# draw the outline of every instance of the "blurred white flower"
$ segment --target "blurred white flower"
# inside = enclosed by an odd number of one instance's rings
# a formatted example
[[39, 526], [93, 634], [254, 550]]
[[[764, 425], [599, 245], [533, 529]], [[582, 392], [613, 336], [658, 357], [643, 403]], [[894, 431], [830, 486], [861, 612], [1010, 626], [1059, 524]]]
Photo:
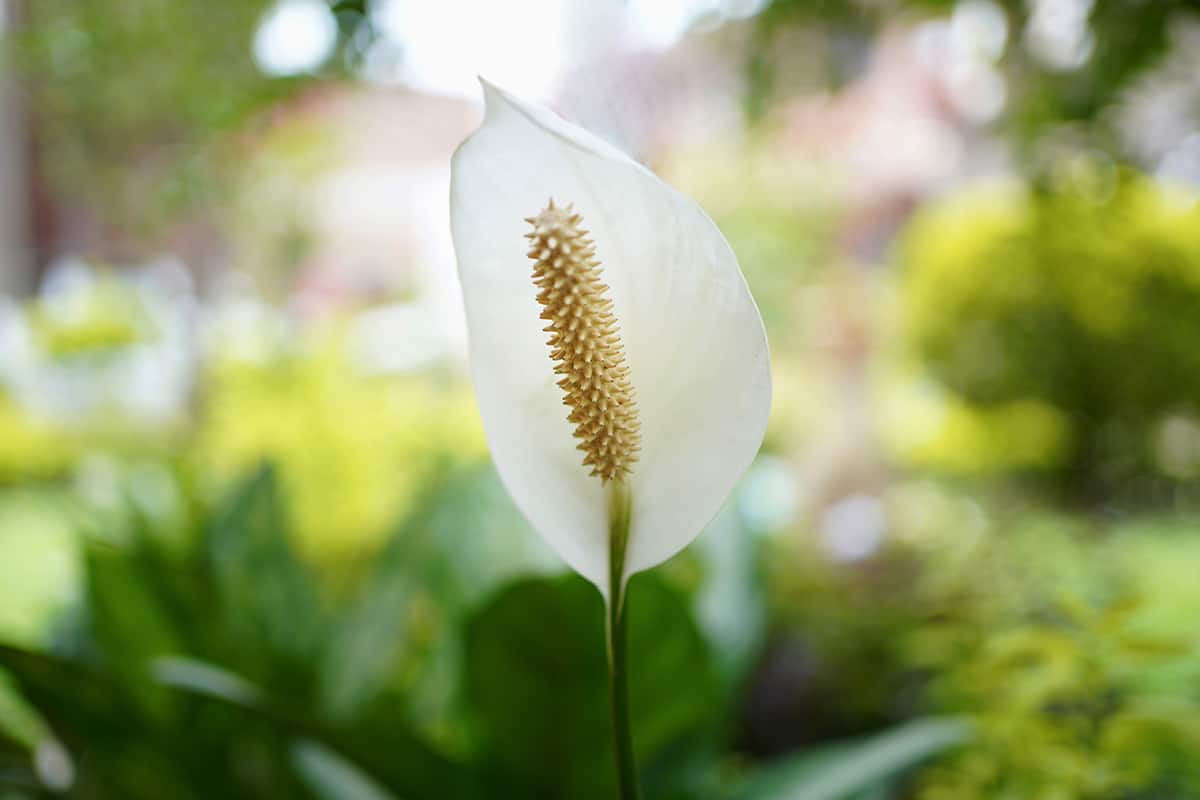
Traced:
[[[460, 146], [452, 162], [451, 221], [468, 322], [471, 370], [490, 447], [503, 482], [521, 510], [559, 555], [609, 597], [609, 583], [659, 564], [690, 543], [714, 516], [757, 452], [765, 430], [771, 391], [767, 345], [761, 318], [727, 241], [696, 204], [616, 149], [543, 108], [527, 104], [485, 82], [486, 112], [482, 126]], [[624, 559], [610, 575], [610, 531], [628, 525]]]

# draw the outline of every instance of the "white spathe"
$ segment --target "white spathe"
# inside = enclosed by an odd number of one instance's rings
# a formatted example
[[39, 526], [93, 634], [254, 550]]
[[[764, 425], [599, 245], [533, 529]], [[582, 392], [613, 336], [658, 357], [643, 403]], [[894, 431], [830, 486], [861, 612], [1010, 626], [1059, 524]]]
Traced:
[[757, 452], [766, 428], [771, 392], [769, 358], [762, 320], [728, 242], [697, 204], [616, 149], [543, 108], [528, 104], [485, 82], [486, 111], [482, 126], [459, 147], [452, 161], [451, 222], [467, 316], [472, 376], [490, 449], [504, 484], [525, 516], [561, 557], [608, 596], [608, 489], [582, 465], [547, 346], [524, 236], [531, 228], [523, 219], [538, 213], [551, 197], [558, 205], [574, 204], [593, 240], [613, 302], [636, 395], [642, 434], [642, 452], [626, 482], [633, 500], [625, 576], [658, 565], [690, 543], [712, 519]]

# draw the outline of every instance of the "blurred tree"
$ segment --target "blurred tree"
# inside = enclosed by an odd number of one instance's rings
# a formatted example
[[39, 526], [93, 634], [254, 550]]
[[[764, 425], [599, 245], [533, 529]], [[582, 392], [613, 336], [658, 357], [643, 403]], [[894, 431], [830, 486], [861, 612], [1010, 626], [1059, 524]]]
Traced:
[[[250, 44], [254, 27], [268, 0], [197, 5], [160, 0], [73, 2], [51, 0], [30, 4], [21, 46], [26, 87], [32, 100], [45, 158], [42, 166], [59, 194], [104, 210], [109, 221], [137, 219], [145, 222], [208, 189], [198, 173], [209, 134], [228, 128], [278, 87], [259, 75], [253, 62]], [[167, 167], [189, 164], [194, 174], [186, 181]]]
[[1200, 407], [1200, 256], [1200, 206], [1138, 176], [1081, 165], [1055, 185], [1038, 191], [1011, 187], [951, 198], [918, 214], [901, 241], [903, 337], [927, 371], [953, 393], [982, 410], [1030, 400], [1050, 405], [1065, 416], [1069, 431], [1059, 474], [1075, 498], [1129, 494], [1146, 487], [1128, 481], [1157, 473], [1166, 465], [1177, 478], [1194, 475], [1200, 452], [1163, 461], [1161, 425], [1192, 425]]
[[[53, 247], [68, 241], [75, 249], [100, 249], [99, 257], [138, 258], [164, 234], [184, 234], [178, 228], [181, 218], [200, 228], [185, 238], [198, 249], [212, 248], [214, 239], [202, 233], [211, 220], [203, 213], [221, 205], [227, 181], [239, 162], [237, 136], [244, 133], [255, 114], [314, 78], [313, 72], [280, 79], [262, 73], [252, 51], [257, 28], [274, 0], [224, 0], [202, 4], [175, 0], [39, 0], [27, 4], [21, 29], [14, 42], [20, 78], [30, 102], [38, 148], [40, 181], [48, 185], [58, 217], [49, 235]], [[343, 45], [365, 22], [362, 3], [334, 9]], [[330, 78], [342, 74], [344, 61], [332, 56], [318, 74]]]
[[748, 66], [750, 88], [747, 103], [752, 116], [760, 115], [791, 87], [799, 85], [780, 70], [791, 60], [786, 34], [800, 30], [823, 34], [816, 39], [824, 50], [818, 62], [826, 72], [825, 79], [835, 85], [851, 80], [865, 65], [872, 39], [884, 25], [901, 20], [943, 15], [965, 5], [989, 6], [999, 11], [1008, 37], [999, 62], [1007, 80], [1007, 113], [1002, 123], [1017, 145], [1026, 166], [1036, 171], [1042, 165], [1038, 146], [1045, 135], [1067, 123], [1081, 124], [1087, 145], [1117, 154], [1119, 150], [1105, 113], [1140, 74], [1157, 64], [1172, 46], [1172, 28], [1185, 18], [1200, 19], [1200, 4], [1195, 0], [1163, 0], [1133, 4], [1120, 0], [1065, 0], [1061, 3], [1026, 0], [890, 0], [772, 0], [756, 20], [756, 40]]

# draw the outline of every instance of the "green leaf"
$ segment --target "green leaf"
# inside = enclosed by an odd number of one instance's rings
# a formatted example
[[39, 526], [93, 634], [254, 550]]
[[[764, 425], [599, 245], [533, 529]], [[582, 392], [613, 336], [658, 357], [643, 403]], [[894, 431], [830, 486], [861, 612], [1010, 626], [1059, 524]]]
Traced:
[[0, 668], [0, 747], [8, 743], [24, 749], [32, 748], [45, 733], [44, 726], [36, 712], [17, 691], [17, 687], [4, 671]]
[[833, 745], [815, 752], [808, 752], [763, 769], [746, 781], [735, 794], [736, 800], [837, 800], [876, 790], [883, 784], [927, 758], [967, 740], [971, 730], [969, 724], [960, 717], [916, 719], [887, 731], [851, 742]]
[[425, 495], [429, 499], [403, 519], [378, 557], [362, 587], [330, 632], [330, 639], [324, 651], [319, 688], [322, 710], [333, 719], [349, 720], [386, 687], [394, 675], [399, 659], [409, 643], [409, 621], [414, 595], [423, 585], [421, 570], [434, 560], [433, 548], [427, 528], [435, 498]]
[[[400, 709], [376, 703], [344, 730], [311, 715], [313, 709], [270, 693], [235, 672], [199, 660], [175, 657], [157, 660], [153, 671], [159, 681], [176, 689], [244, 711], [247, 718], [272, 728], [280, 738], [299, 738], [309, 743], [290, 747], [290, 760], [302, 779], [312, 785], [315, 780], [324, 788], [313, 790], [323, 798], [339, 780], [353, 777], [356, 786], [363, 791], [391, 792], [400, 797], [435, 797], [452, 800], [477, 797], [473, 775], [462, 766], [440, 755], [407, 728]], [[368, 794], [335, 795], [348, 798], [376, 796]]]
[[93, 668], [41, 653], [0, 645], [0, 666], [7, 671], [24, 698], [69, 746], [74, 744], [83, 745], [93, 736], [102, 736], [113, 731], [105, 729], [111, 721], [123, 721], [126, 725], [132, 720], [130, 715], [121, 711], [127, 701], [121, 689]]
[[301, 740], [293, 745], [291, 752], [293, 762], [297, 771], [316, 796], [322, 800], [395, 800], [394, 796], [388, 793], [353, 764], [321, 744], [310, 740]]
[[[466, 633], [467, 693], [479, 715], [483, 738], [503, 789], [512, 796], [608, 800], [615, 794], [602, 603], [596, 589], [579, 577], [528, 580], [509, 586], [471, 620]], [[657, 758], [712, 729], [721, 717], [710, 654], [689, 613], [685, 599], [652, 575], [634, 578], [629, 595], [630, 672], [634, 746], [643, 774], [654, 766]]]
[[512, 507], [491, 465], [472, 463], [462, 466], [449, 465], [431, 470], [419, 503], [405, 514], [329, 634], [321, 668], [320, 705], [329, 717], [348, 724], [381, 692], [400, 688], [395, 676], [402, 675], [408, 715], [418, 726], [443, 725], [448, 716], [455, 714], [463, 643], [457, 634], [477, 605], [505, 581], [540, 570], [550, 551], [525, 529], [526, 523]]
[[260, 707], [264, 700], [263, 693], [253, 684], [236, 674], [212, 664], [185, 657], [168, 656], [156, 659], [151, 666], [151, 673], [158, 682], [172, 688], [222, 700], [229, 703], [250, 708]]
[[204, 703], [176, 695], [175, 702], [185, 702], [180, 715], [147, 715], [143, 704], [135, 701], [118, 675], [62, 657], [0, 646], [0, 666], [6, 668], [30, 704], [39, 712], [69, 754], [75, 769], [72, 795], [81, 798], [121, 798], [125, 800], [156, 800], [160, 798], [191, 800], [221, 796], [232, 798], [265, 798], [269, 796], [300, 796], [289, 767], [283, 759], [281, 734], [264, 719], [233, 706]]
[[[256, 652], [275, 665], [275, 674], [254, 677], [267, 680], [277, 692], [307, 689], [306, 680], [311, 673], [324, 624], [314, 578], [295, 555], [290, 543], [275, 470], [266, 465], [236, 490], [227, 506], [218, 514], [208, 538], [209, 555], [217, 586], [220, 603], [231, 630], [237, 633], [236, 649], [241, 657]], [[304, 686], [283, 685], [286, 679]]]
[[136, 555], [109, 549], [94, 549], [87, 554], [88, 612], [92, 637], [103, 661], [113, 674], [142, 705], [143, 709], [160, 716], [168, 711], [169, 699], [165, 692], [148, 680], [148, 668], [152, 659], [164, 653], [176, 652], [183, 647], [178, 631], [164, 612], [164, 605], [152, 589], [152, 582], [145, 579], [144, 561]]

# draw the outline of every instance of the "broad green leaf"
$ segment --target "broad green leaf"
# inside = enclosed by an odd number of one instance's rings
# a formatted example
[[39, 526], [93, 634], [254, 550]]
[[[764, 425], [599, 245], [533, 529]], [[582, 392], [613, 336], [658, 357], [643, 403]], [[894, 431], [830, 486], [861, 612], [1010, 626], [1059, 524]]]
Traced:
[[167, 796], [181, 800], [200, 800], [204, 792], [230, 780], [221, 760], [214, 763], [201, 725], [193, 725], [189, 738], [162, 735], [153, 718], [146, 715], [144, 705], [130, 697], [125, 686], [97, 668], [49, 655], [0, 646], [0, 666], [7, 670], [24, 696], [48, 724], [74, 761], [73, 797], [88, 798], [120, 797], [126, 800], [147, 800]]
[[918, 719], [884, 732], [851, 742], [834, 745], [816, 752], [804, 753], [762, 770], [745, 782], [735, 794], [736, 800], [842, 800], [871, 791], [928, 758], [967, 740], [970, 734], [970, 725], [960, 717]]
[[409, 714], [417, 724], [441, 724], [452, 711], [462, 659], [462, 642], [457, 633], [472, 610], [504, 580], [558, 563], [541, 541], [525, 529], [525, 523], [508, 500], [490, 465], [471, 464], [434, 469], [418, 504], [404, 516], [329, 636], [321, 669], [321, 705], [328, 717], [349, 723], [375, 695], [394, 687], [397, 674], [403, 674]]
[[161, 684], [177, 689], [215, 698], [237, 705], [253, 708], [261, 706], [264, 701], [263, 693], [253, 684], [236, 674], [211, 664], [187, 658], [169, 656], [156, 659], [151, 666], [151, 674]]
[[[208, 537], [209, 554], [221, 608], [230, 631], [237, 636], [236, 649], [240, 656], [259, 654], [275, 666], [273, 674], [253, 677], [268, 678], [274, 690], [281, 692], [306, 687], [324, 625], [314, 577], [297, 558], [289, 542], [284, 511], [275, 470], [266, 465], [236, 490], [225, 508], [217, 515]], [[284, 680], [300, 686], [283, 686]]]
[[[182, 691], [234, 707], [275, 731], [280, 738], [307, 740], [310, 747], [289, 746], [289, 759], [304, 781], [334, 780], [331, 770], [344, 777], [354, 773], [362, 787], [369, 786], [403, 797], [459, 800], [476, 797], [472, 775], [464, 768], [436, 752], [408, 729], [400, 709], [375, 704], [346, 728], [338, 728], [312, 715], [311, 707], [276, 695], [229, 670], [196, 659], [170, 658], [157, 660], [153, 672], [160, 682]], [[320, 754], [312, 749], [319, 746]]]
[[[479, 716], [485, 747], [494, 761], [498, 786], [510, 796], [608, 800], [614, 793], [603, 610], [600, 594], [584, 580], [575, 576], [558, 579], [530, 579], [508, 586], [474, 617], [467, 628], [467, 694]], [[722, 719], [710, 655], [688, 612], [686, 600], [651, 574], [633, 579], [629, 596], [630, 673], [634, 744], [644, 773], [671, 747], [702, 736]]]
[[322, 800], [395, 800], [395, 797], [379, 786], [353, 764], [317, 742], [310, 740], [301, 740], [291, 747], [292, 759], [297, 771], [316, 797]]
[[38, 739], [45, 735], [44, 726], [36, 712], [19, 693], [17, 688], [5, 672], [0, 668], [0, 744], [8, 742], [26, 748], [32, 748]]
[[180, 650], [182, 646], [179, 630], [166, 615], [162, 599], [153, 590], [153, 583], [145, 579], [145, 562], [138, 554], [97, 548], [87, 554], [88, 612], [92, 639], [103, 663], [147, 711], [160, 715], [168, 713], [169, 695], [148, 679], [149, 664], [155, 657]]
[[122, 727], [132, 721], [130, 715], [121, 713], [122, 704], [128, 702], [120, 688], [94, 669], [48, 655], [0, 645], [0, 666], [7, 671], [24, 698], [68, 745], [85, 743], [92, 736], [101, 736], [110, 722], [116, 722]]
[[413, 596], [427, 581], [424, 573], [436, 559], [428, 523], [437, 504], [445, 498], [432, 486], [422, 495], [426, 500], [403, 518], [376, 560], [364, 584], [330, 632], [331, 639], [325, 648], [319, 686], [322, 710], [335, 720], [351, 720], [371, 698], [379, 693], [393, 676], [399, 661], [409, 642], [409, 623]]

